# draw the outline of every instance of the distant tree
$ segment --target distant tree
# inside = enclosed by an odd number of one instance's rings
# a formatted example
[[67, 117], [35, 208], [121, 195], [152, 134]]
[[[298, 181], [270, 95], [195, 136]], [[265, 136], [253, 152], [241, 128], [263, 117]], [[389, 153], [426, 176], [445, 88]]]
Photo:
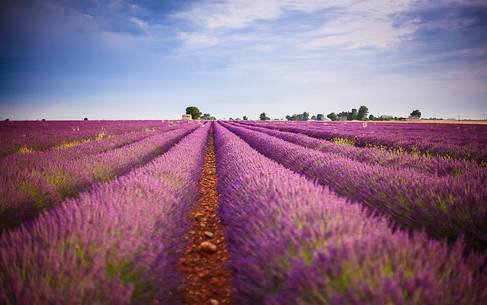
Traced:
[[208, 113], [204, 113], [201, 117], [202, 120], [215, 120], [216, 118], [212, 116]]
[[317, 114], [316, 116], [316, 120], [321, 121], [325, 120], [324, 119], [324, 115], [322, 114]]
[[369, 115], [369, 120], [376, 120], [375, 116], [372, 114]]
[[264, 121], [266, 120], [270, 120], [269, 116], [268, 118], [265, 112], [264, 112], [262, 113], [261, 113], [259, 117], [261, 121], [262, 120]]
[[316, 115], [312, 115], [311, 118], [311, 120], [317, 120], [317, 116]]
[[357, 118], [359, 120], [365, 120], [367, 117], [368, 111], [368, 107], [366, 106], [360, 106], [358, 111]]
[[420, 110], [415, 109], [417, 110], [412, 111], [410, 115], [413, 116], [420, 118], [421, 117], [421, 113]]
[[82, 120], [87, 121], [88, 121], [88, 118], [86, 117]]
[[341, 111], [343, 112], [338, 113], [338, 115], [337, 115], [339, 120], [342, 120], [344, 118], [347, 120], [351, 119], [351, 112]]
[[286, 115], [286, 117], [285, 118], [290, 121], [305, 121], [309, 120], [309, 114], [308, 112], [304, 112], [301, 114]]
[[358, 113], [357, 109], [353, 108], [351, 112], [349, 112], [347, 116], [347, 120], [356, 120], [358, 115]]
[[247, 116], [243, 116], [243, 120], [248, 120], [248, 117]]
[[200, 118], [202, 113], [201, 112], [196, 106], [190, 106], [186, 108], [186, 114], [191, 114], [192, 118], [193, 119], [195, 120]]
[[44, 122], [47, 120], [43, 118], [41, 121]]
[[302, 120], [302, 114], [293, 114], [291, 115], [287, 115], [285, 118], [290, 121], [298, 121]]
[[338, 119], [338, 117], [336, 113], [333, 112], [329, 114], [328, 113], [327, 118], [328, 118], [332, 121], [337, 121]]
[[8, 122], [11, 120], [8, 118], [6, 118], [5, 121]]

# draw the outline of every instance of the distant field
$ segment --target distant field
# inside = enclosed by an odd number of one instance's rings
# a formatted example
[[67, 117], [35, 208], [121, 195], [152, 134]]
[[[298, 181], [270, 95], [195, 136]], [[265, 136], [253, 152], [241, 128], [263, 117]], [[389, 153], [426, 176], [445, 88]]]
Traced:
[[419, 121], [401, 122], [305, 122], [239, 121], [132, 121], [0, 122], [0, 304], [399, 304], [487, 304], [487, 128], [485, 121]]

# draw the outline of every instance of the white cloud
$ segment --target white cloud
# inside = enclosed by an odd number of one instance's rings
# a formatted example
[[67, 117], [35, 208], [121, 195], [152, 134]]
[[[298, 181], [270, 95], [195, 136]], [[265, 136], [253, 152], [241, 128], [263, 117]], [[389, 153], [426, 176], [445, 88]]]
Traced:
[[341, 17], [324, 25], [319, 29], [302, 35], [310, 39], [300, 47], [306, 50], [312, 50], [323, 49], [329, 47], [338, 47], [344, 50], [350, 50], [367, 47], [386, 48], [391, 47], [398, 44], [402, 38], [409, 34], [413, 33], [416, 27], [413, 23], [406, 26], [398, 27], [393, 27], [391, 20], [379, 19], [372, 19], [365, 17]]
[[[186, 29], [180, 37], [184, 47], [202, 45], [206, 47], [217, 46], [221, 43], [228, 42], [232, 32], [238, 29], [250, 29], [258, 32], [257, 21], [268, 21], [264, 27], [265, 31], [273, 33], [271, 39], [276, 41], [295, 40], [289, 44], [301, 45], [300, 50], [316, 50], [321, 48], [336, 47], [346, 50], [368, 47], [388, 48], [395, 45], [406, 35], [415, 31], [414, 24], [407, 24], [400, 27], [393, 26], [392, 15], [408, 8], [411, 4], [411, 0], [388, 1], [380, 0], [365, 1], [347, 0], [332, 0], [328, 1], [320, 0], [266, 0], [262, 1], [240, 0], [228, 0], [224, 1], [210, 1], [194, 4], [184, 11], [177, 13], [174, 17], [181, 19], [194, 28], [194, 32], [190, 32]], [[313, 18], [322, 24], [319, 29], [314, 29], [309, 26], [303, 26], [290, 34], [281, 32], [281, 20], [292, 12], [298, 12]], [[327, 14], [323, 9], [337, 8], [341, 12], [336, 14]], [[265, 50], [278, 49], [279, 46], [272, 46], [270, 42], [265, 42]], [[254, 50], [263, 49], [258, 45], [248, 47]]]
[[129, 20], [139, 28], [142, 29], [146, 29], [148, 25], [145, 21], [139, 18], [135, 17], [130, 17]]
[[203, 3], [195, 3], [189, 10], [177, 13], [174, 17], [186, 20], [200, 27], [211, 30], [242, 28], [258, 20], [271, 20], [279, 17], [281, 13], [280, 7], [278, 1], [274, 0], [261, 1], [245, 0], [238, 0], [234, 1], [211, 1]]
[[183, 42], [183, 50], [190, 51], [202, 49], [214, 46], [219, 42], [218, 38], [209, 34], [194, 32], [196, 33], [188, 32], [179, 32], [179, 37]]

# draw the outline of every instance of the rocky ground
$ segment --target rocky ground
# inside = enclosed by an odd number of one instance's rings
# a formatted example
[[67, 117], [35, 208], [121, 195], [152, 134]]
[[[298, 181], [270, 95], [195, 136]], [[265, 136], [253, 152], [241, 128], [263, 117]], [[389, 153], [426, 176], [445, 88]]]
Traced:
[[218, 202], [216, 163], [212, 131], [210, 137], [203, 172], [200, 182], [201, 194], [199, 204], [192, 213], [192, 229], [189, 233], [191, 242], [185, 253], [180, 260], [180, 269], [184, 275], [183, 279], [184, 291], [183, 304], [195, 304], [226, 305], [233, 304], [231, 297], [232, 291], [230, 272], [226, 265], [229, 259], [228, 251], [223, 232], [223, 226], [219, 219], [217, 212]]

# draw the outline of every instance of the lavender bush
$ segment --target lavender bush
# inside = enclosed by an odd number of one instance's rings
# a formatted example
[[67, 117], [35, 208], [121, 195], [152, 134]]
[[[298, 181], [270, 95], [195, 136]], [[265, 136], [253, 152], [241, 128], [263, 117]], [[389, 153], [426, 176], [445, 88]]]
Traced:
[[432, 236], [439, 239], [446, 238], [451, 242], [463, 234], [469, 247], [482, 250], [487, 247], [487, 190], [484, 180], [468, 180], [451, 177], [439, 177], [417, 172], [409, 169], [397, 169], [374, 165], [369, 165], [348, 159], [334, 153], [324, 153], [287, 142], [265, 134], [240, 127], [225, 125], [261, 153], [275, 160], [294, 171], [331, 188], [339, 194], [363, 203], [373, 211], [388, 215], [397, 225], [415, 230], [425, 230]]
[[87, 140], [141, 130], [157, 129], [169, 125], [183, 125], [180, 121], [169, 122], [153, 121], [44, 121], [11, 121], [7, 122], [3, 121], [0, 124], [0, 156], [16, 153], [29, 153], [35, 151], [42, 151], [58, 145]]
[[220, 214], [225, 224], [231, 259], [230, 264], [233, 271], [237, 303], [242, 304], [270, 304], [274, 305], [321, 304], [484, 304], [487, 299], [487, 277], [485, 272], [479, 272], [484, 257], [472, 255], [467, 259], [462, 256], [463, 248], [461, 240], [451, 247], [441, 242], [430, 240], [423, 234], [407, 234], [401, 231], [393, 232], [384, 219], [368, 215], [358, 205], [347, 202], [329, 191], [298, 175], [258, 153], [236, 136], [217, 124], [215, 131], [215, 138], [217, 158], [218, 186], [220, 194]]
[[142, 165], [156, 156], [164, 152], [199, 125], [186, 125], [178, 129], [163, 133], [159, 133], [128, 145], [103, 152], [74, 159], [60, 159], [52, 158], [47, 154], [44, 159], [33, 167], [19, 167], [14, 163], [0, 163], [1, 167], [0, 182], [3, 186], [0, 190], [0, 229], [12, 227], [28, 219], [35, 217], [40, 211], [50, 208], [67, 197], [71, 197], [86, 189], [95, 182], [104, 182], [127, 172], [136, 166]]
[[174, 268], [187, 243], [184, 237], [190, 226], [188, 215], [199, 194], [198, 180], [201, 174], [209, 129], [208, 125], [194, 131], [166, 153], [146, 165], [108, 183], [98, 185], [76, 198], [65, 201], [58, 207], [43, 214], [32, 223], [3, 233], [0, 238], [0, 304], [178, 304], [179, 277]]
[[0, 159], [0, 168], [5, 176], [7, 170], [17, 171], [20, 169], [30, 171], [46, 167], [45, 163], [59, 162], [61, 160], [72, 160], [77, 159], [123, 147], [130, 144], [138, 142], [152, 136], [180, 128], [182, 126], [168, 125], [162, 125], [157, 128], [150, 128], [140, 131], [133, 131], [115, 135], [111, 135], [95, 140], [78, 141], [65, 143], [43, 151], [36, 151], [24, 154], [11, 154]]
[[485, 180], [487, 176], [487, 168], [478, 164], [479, 163], [455, 159], [447, 159], [433, 156], [427, 157], [420, 155], [414, 156], [405, 152], [384, 150], [374, 147], [358, 147], [351, 145], [346, 145], [340, 144], [330, 141], [314, 138], [303, 134], [290, 132], [280, 131], [279, 130], [253, 126], [248, 124], [241, 124], [238, 126], [243, 126], [287, 141], [296, 144], [309, 148], [315, 149], [327, 153], [332, 153], [360, 162], [373, 165], [378, 165], [402, 169], [413, 169], [421, 172], [433, 174], [440, 176], [450, 175], [462, 178], [466, 175], [468, 175], [467, 179], [475, 179], [477, 178]]
[[331, 123], [312, 124], [314, 123], [284, 124], [247, 122], [245, 123], [292, 132], [305, 134], [317, 138], [328, 140], [336, 140], [345, 139], [354, 145], [362, 147], [373, 146], [385, 147], [396, 150], [405, 150], [418, 154], [437, 155], [449, 158], [470, 159], [483, 163], [487, 163], [487, 125], [453, 124], [432, 124], [368, 123], [366, 128], [361, 122]]

